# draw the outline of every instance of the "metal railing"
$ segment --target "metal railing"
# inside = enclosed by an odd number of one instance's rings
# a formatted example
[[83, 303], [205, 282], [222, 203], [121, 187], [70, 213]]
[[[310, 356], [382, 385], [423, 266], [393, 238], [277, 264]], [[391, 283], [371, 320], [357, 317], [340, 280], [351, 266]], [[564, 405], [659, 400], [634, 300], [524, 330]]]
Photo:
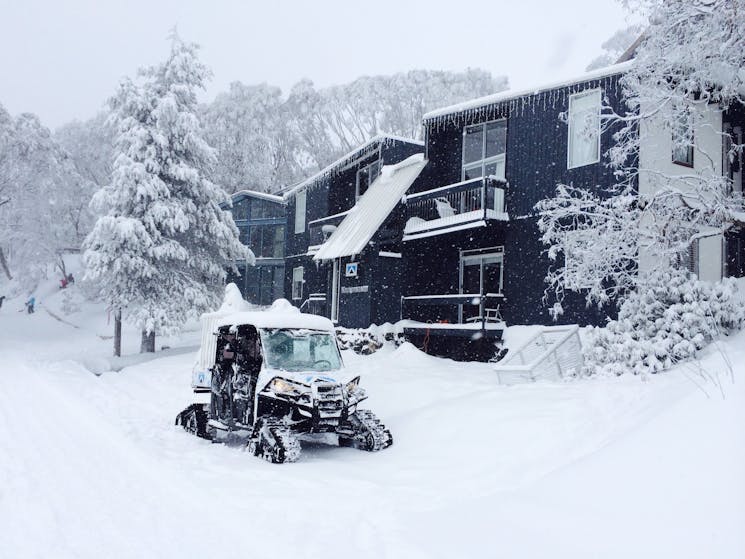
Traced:
[[505, 190], [507, 185], [506, 181], [490, 177], [473, 179], [450, 185], [406, 196], [406, 219], [417, 218], [427, 221], [450, 218], [467, 214], [481, 214], [474, 217], [486, 219], [490, 216], [487, 211], [492, 211], [496, 214], [505, 214]]
[[309, 246], [317, 246], [323, 244], [327, 240], [334, 228], [340, 224], [346, 216], [348, 212], [344, 212], [344, 213], [326, 217], [313, 221], [309, 223]]
[[[480, 324], [483, 331], [487, 324], [493, 322], [493, 318], [499, 317], [500, 321], [505, 296], [499, 293], [467, 293], [465, 294], [447, 294], [402, 296], [400, 302], [400, 319], [408, 318], [407, 308], [423, 306], [436, 306], [453, 308], [457, 307], [456, 311], [448, 314], [455, 320], [453, 324]], [[429, 321], [442, 321], [443, 317], [436, 313], [429, 313], [430, 317], [422, 317]], [[474, 313], [466, 317], [463, 311], [469, 307]]]
[[301, 312], [306, 312], [310, 314], [314, 314], [324, 316], [326, 316], [326, 293], [311, 293], [305, 301], [303, 301], [299, 308]]
[[543, 328], [520, 347], [510, 351], [504, 359], [494, 366], [500, 383], [510, 382], [533, 381], [539, 378], [559, 379], [571, 374], [579, 373], [583, 365], [582, 343], [579, 334], [579, 327], [574, 325]]

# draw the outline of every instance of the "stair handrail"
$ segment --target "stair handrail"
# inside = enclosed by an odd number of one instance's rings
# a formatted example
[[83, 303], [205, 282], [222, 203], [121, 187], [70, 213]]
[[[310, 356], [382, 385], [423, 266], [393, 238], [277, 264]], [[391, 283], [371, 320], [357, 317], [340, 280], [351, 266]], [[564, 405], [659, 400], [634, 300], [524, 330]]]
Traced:
[[[579, 335], [579, 326], [575, 325], [567, 325], [565, 326], [546, 327], [533, 336], [511, 355], [508, 353], [504, 360], [495, 365], [496, 370], [506, 369], [529, 372], [570, 338], [574, 335]], [[566, 330], [564, 334], [554, 342], [548, 350], [545, 350], [530, 362], [521, 364], [510, 364], [510, 361], [522, 352], [538, 338], [543, 336], [547, 332], [561, 331]], [[524, 358], [521, 358], [524, 363]]]

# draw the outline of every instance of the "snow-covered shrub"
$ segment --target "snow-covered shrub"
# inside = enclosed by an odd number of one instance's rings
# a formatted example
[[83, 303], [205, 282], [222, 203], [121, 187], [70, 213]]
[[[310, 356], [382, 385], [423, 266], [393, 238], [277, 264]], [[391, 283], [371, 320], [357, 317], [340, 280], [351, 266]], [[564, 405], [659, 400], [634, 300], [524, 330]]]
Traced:
[[336, 333], [340, 349], [344, 350], [349, 349], [353, 350], [356, 354], [367, 355], [371, 354], [383, 347], [386, 342], [391, 342], [398, 346], [404, 342], [402, 332], [397, 331], [391, 324], [387, 324], [380, 326], [373, 325], [366, 329], [337, 328]]
[[730, 278], [714, 283], [700, 281], [690, 277], [684, 271], [664, 271], [651, 275], [641, 282], [638, 290], [627, 297], [621, 306], [617, 320], [610, 321], [605, 327], [590, 329], [585, 346], [585, 372], [591, 374], [597, 372], [620, 374], [631, 372], [635, 374], [656, 373], [692, 356], [718, 335], [742, 327], [745, 322], [745, 312], [736, 295], [736, 282]]
[[368, 329], [337, 328], [336, 332], [340, 350], [352, 349], [356, 354], [367, 355], [372, 354], [383, 346], [384, 340]]

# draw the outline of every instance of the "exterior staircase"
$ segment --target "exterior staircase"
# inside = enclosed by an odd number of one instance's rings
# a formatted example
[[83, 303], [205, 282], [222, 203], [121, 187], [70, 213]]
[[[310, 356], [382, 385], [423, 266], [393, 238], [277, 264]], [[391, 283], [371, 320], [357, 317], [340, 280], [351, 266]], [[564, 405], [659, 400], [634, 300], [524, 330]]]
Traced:
[[539, 379], [560, 379], [579, 371], [583, 364], [582, 346], [577, 325], [545, 327], [530, 339], [521, 347], [508, 353], [495, 367], [500, 384], [509, 384], [533, 381]]

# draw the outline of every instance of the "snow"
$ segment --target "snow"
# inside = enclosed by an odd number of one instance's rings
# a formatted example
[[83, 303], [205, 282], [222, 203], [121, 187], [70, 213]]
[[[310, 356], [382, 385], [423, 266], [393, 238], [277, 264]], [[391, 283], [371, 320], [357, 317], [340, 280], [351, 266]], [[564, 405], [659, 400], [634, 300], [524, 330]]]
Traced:
[[323, 243], [314, 256], [314, 260], [319, 261], [360, 254], [379, 228], [385, 221], [427, 164], [423, 154], [415, 154], [397, 164], [383, 167], [380, 175], [360, 198], [354, 207], [327, 240]]
[[301, 190], [312, 185], [317, 181], [333, 174], [339, 169], [345, 167], [352, 162], [365, 155], [372, 149], [377, 148], [379, 144], [397, 141], [421, 146], [425, 146], [423, 141], [386, 134], [381, 134], [373, 137], [355, 149], [351, 152], [346, 154], [328, 165], [320, 171], [293, 186], [283, 194], [283, 199], [288, 200]]
[[501, 330], [505, 328], [505, 322], [489, 322], [483, 323], [479, 321], [475, 321], [470, 323], [426, 323], [407, 319], [395, 323], [396, 327], [402, 329], [406, 328], [413, 329], [418, 329], [435, 330], [439, 329], [448, 330], [470, 330], [479, 331], [483, 329], [488, 330]]
[[582, 75], [548, 84], [542, 84], [535, 87], [518, 90], [509, 90], [436, 109], [423, 115], [423, 120], [426, 121], [469, 110], [476, 109], [500, 102], [516, 99], [520, 97], [539, 94], [539, 93], [567, 86], [576, 83], [605, 77], [626, 72], [633, 64], [633, 60], [591, 71]]
[[[461, 231], [474, 228], [484, 227], [487, 225], [485, 220], [479, 220], [481, 221], [470, 222], [459, 225], [455, 225], [444, 228], [413, 234], [405, 234], [402, 240], [407, 241], [424, 238]], [[424, 224], [428, 224], [434, 221], [440, 221], [438, 220], [432, 220]]]
[[[369, 405], [393, 431], [394, 446], [377, 454], [307, 443], [297, 464], [274, 466], [235, 449], [194, 438], [173, 425], [174, 416], [190, 401], [191, 354], [174, 355], [95, 376], [80, 363], [85, 359], [106, 360], [112, 346], [88, 323], [106, 324], [103, 308], [88, 305], [69, 317], [79, 328], [55, 320], [42, 309], [59, 307], [60, 291], [43, 296], [41, 309], [34, 316], [19, 312], [21, 297], [7, 301], [0, 310], [0, 434], [0, 557], [111, 558], [170, 557], [383, 557], [432, 558], [467, 557], [740, 558], [745, 556], [745, 436], [745, 332], [704, 350], [700, 360], [642, 381], [631, 375], [574, 381], [499, 386], [490, 364], [452, 362], [425, 355], [412, 346], [386, 347], [369, 357], [344, 352], [345, 365], [361, 374]], [[506, 330], [506, 338], [517, 343], [531, 335], [532, 326]], [[139, 344], [138, 331], [125, 331], [125, 351], [129, 337]], [[736, 367], [731, 381], [724, 357]]]
[[310, 314], [302, 313], [288, 301], [284, 299], [278, 299], [265, 311], [253, 311], [232, 313], [221, 317], [215, 322], [215, 326], [251, 324], [259, 328], [300, 328], [329, 331], [334, 332], [334, 325], [327, 317]]
[[245, 189], [243, 189], [233, 193], [230, 197], [234, 200], [239, 197], [243, 196], [247, 196], [285, 204], [286, 203], [285, 199], [281, 196], [263, 192]]
[[351, 211], [351, 207], [350, 210], [348, 210], [314, 220], [308, 222], [310, 226], [321, 222], [331, 220], [340, 217], [345, 216]]
[[404, 234], [407, 239], [416, 238], [418, 233], [423, 232], [435, 231], [438, 233], [446, 233], [458, 230], [462, 224], [466, 224], [477, 221], [483, 223], [483, 218], [497, 220], [506, 221], [510, 220], [508, 214], [504, 212], [497, 212], [491, 209], [484, 210], [480, 209], [454, 215], [427, 220], [420, 220], [416, 218], [410, 218], [407, 222], [404, 229]]

